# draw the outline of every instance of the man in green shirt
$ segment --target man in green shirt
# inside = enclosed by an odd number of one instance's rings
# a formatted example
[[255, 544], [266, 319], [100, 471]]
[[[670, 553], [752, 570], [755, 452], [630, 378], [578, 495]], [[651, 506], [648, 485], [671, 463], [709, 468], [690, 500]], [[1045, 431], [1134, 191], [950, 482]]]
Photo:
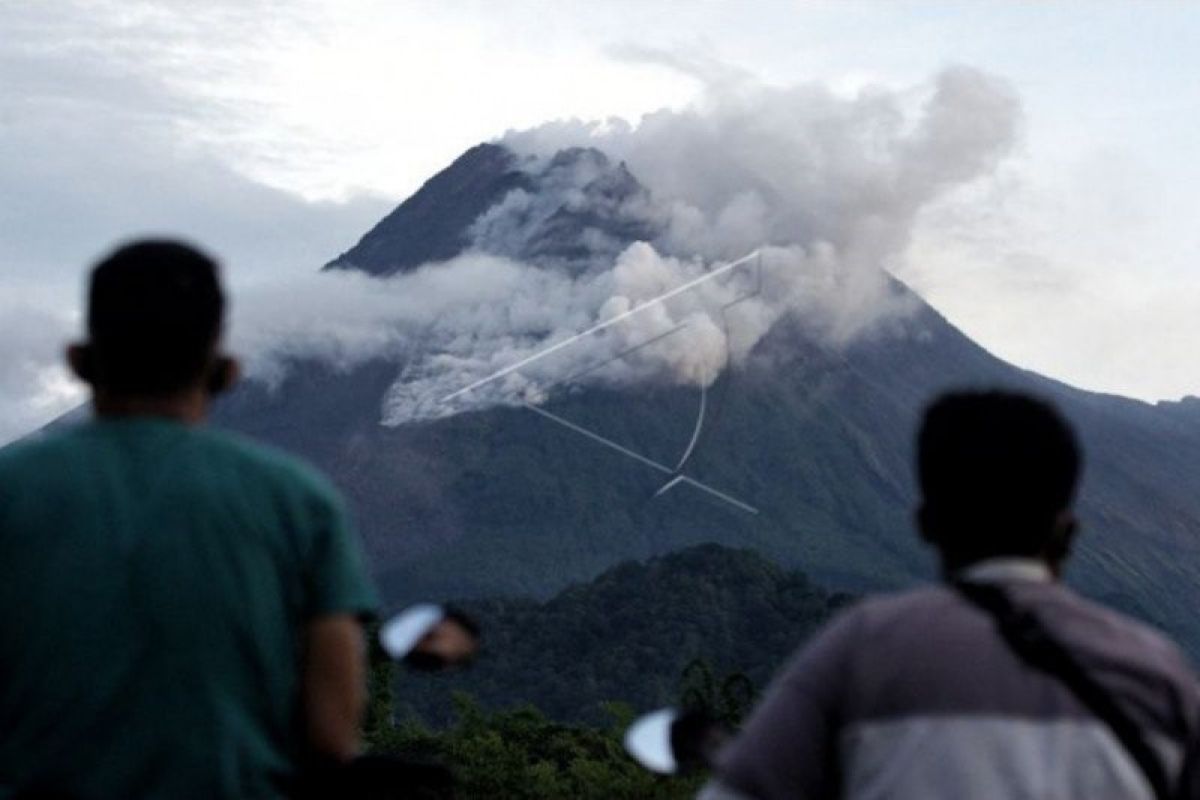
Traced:
[[313, 761], [347, 761], [356, 754], [365, 690], [363, 618], [376, 607], [340, 498], [324, 479], [287, 457], [201, 426], [212, 397], [235, 381], [238, 365], [219, 351], [224, 302], [214, 261], [188, 246], [162, 240], [125, 245], [99, 264], [92, 274], [88, 302], [88, 341], [68, 349], [70, 366], [92, 387], [95, 419], [74, 428], [34, 437], [0, 450], [0, 798], [45, 795], [79, 798], [271, 798], [285, 796], [302, 766]]

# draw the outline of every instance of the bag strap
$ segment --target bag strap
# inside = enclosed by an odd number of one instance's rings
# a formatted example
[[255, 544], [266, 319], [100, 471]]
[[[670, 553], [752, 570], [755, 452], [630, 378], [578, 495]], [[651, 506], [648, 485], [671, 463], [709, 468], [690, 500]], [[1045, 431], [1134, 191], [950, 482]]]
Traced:
[[1175, 795], [1163, 764], [1144, 737], [1141, 728], [1116, 701], [1111, 692], [1102, 686], [1082, 665], [1071, 651], [1051, 635], [1036, 615], [1027, 610], [1018, 609], [1004, 590], [997, 586], [959, 581], [954, 584], [959, 594], [994, 618], [1002, 636], [1011, 648], [1023, 661], [1059, 679], [1085, 707], [1106, 724], [1141, 769], [1159, 800], [1173, 800]]

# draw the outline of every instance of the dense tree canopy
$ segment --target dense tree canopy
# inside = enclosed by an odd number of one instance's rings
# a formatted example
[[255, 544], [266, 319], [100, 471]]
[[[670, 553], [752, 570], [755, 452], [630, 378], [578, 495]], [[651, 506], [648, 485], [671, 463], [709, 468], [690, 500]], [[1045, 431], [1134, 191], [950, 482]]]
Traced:
[[439, 725], [448, 722], [452, 692], [467, 692], [488, 709], [532, 705], [554, 720], [602, 724], [608, 720], [604, 704], [616, 700], [642, 710], [678, 701], [680, 676], [691, 661], [704, 660], [718, 676], [742, 672], [754, 687], [763, 686], [796, 646], [850, 598], [814, 587], [802, 574], [781, 569], [749, 551], [704, 545], [644, 562], [623, 563], [586, 584], [569, 589], [545, 603], [522, 600], [476, 601], [462, 604], [483, 626], [484, 652], [473, 668], [441, 676], [402, 674], [395, 685], [398, 718], [413, 716]]
[[454, 774], [457, 798], [681, 798], [693, 796], [705, 776], [659, 777], [642, 769], [622, 749], [621, 736], [637, 713], [665, 705], [700, 707], [733, 726], [739, 722], [763, 684], [789, 653], [849, 598], [820, 590], [798, 573], [781, 570], [751, 552], [706, 545], [642, 563], [624, 563], [587, 584], [570, 589], [548, 602], [498, 600], [469, 603], [467, 608], [483, 625], [486, 649], [478, 664], [465, 672], [431, 676], [394, 671], [378, 649], [374, 652], [368, 739], [372, 752], [398, 755], [409, 761], [446, 765]]

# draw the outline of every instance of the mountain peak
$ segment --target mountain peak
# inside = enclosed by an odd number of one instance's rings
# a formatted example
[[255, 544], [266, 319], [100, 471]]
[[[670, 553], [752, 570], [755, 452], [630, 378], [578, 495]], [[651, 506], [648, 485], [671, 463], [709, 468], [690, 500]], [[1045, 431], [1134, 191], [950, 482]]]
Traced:
[[554, 155], [549, 164], [550, 169], [586, 164], [598, 169], [608, 169], [610, 161], [606, 154], [596, 148], [575, 146], [560, 150]]
[[414, 194], [402, 203], [365, 234], [356, 245], [327, 264], [325, 269], [354, 269], [378, 276], [385, 276], [408, 271], [428, 262], [446, 260], [459, 254], [469, 245], [468, 230], [477, 217], [515, 189], [532, 187], [530, 178], [520, 167], [517, 155], [503, 145], [484, 143], [470, 148], [446, 168], [432, 177]]
[[1200, 421], [1200, 396], [1188, 395], [1177, 401], [1160, 401], [1155, 405], [1158, 409], [1167, 413], [1178, 419], [1193, 422]]
[[561, 150], [548, 160], [521, 158], [503, 145], [487, 143], [472, 147], [379, 222], [355, 246], [328, 264], [325, 269], [356, 269], [380, 277], [406, 272], [428, 262], [448, 260], [470, 249], [579, 273], [597, 262], [611, 262], [630, 242], [654, 239], [660, 231], [645, 188], [622, 162], [614, 165], [607, 155], [596, 148], [574, 147]]

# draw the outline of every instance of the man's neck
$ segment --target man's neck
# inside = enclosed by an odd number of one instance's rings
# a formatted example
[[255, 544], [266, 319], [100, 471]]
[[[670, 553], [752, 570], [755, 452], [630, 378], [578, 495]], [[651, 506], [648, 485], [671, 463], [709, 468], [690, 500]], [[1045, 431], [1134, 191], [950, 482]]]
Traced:
[[101, 391], [95, 391], [92, 402], [96, 417], [110, 419], [138, 417], [155, 417], [173, 420], [188, 424], [196, 424], [202, 422], [207, 415], [208, 405], [208, 396], [201, 390], [197, 389], [164, 396], [143, 396], [115, 395]]

